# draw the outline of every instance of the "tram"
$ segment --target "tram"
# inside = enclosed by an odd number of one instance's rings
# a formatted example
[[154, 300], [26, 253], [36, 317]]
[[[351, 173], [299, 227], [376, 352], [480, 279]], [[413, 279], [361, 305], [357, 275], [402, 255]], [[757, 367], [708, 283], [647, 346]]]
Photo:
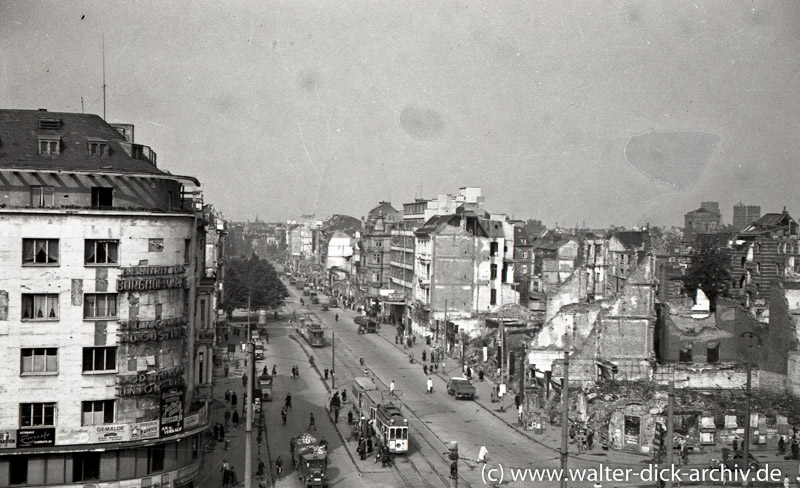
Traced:
[[308, 343], [312, 347], [324, 347], [324, 333], [321, 325], [306, 319], [301, 319], [296, 330], [300, 336], [302, 336]]
[[398, 402], [388, 390], [379, 390], [370, 378], [359, 377], [354, 380], [353, 391], [353, 403], [361, 417], [365, 418], [371, 426], [375, 435], [385, 443], [392, 454], [402, 454], [408, 452], [409, 436], [408, 420], [402, 413]]

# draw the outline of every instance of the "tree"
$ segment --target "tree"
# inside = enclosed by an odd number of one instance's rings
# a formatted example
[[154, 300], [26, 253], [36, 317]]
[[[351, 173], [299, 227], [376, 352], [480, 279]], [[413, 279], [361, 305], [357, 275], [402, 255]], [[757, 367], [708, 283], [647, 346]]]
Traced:
[[225, 299], [223, 307], [229, 318], [235, 308], [247, 308], [249, 296], [251, 308], [257, 308], [264, 307], [272, 309], [276, 309], [283, 305], [284, 299], [289, 296], [288, 291], [273, 267], [268, 261], [261, 259], [254, 254], [249, 258], [233, 258], [226, 267], [224, 284], [225, 288]]
[[712, 312], [716, 307], [716, 298], [720, 296], [728, 296], [728, 291], [731, 285], [730, 258], [726, 249], [709, 246], [702, 246], [693, 250], [690, 255], [691, 261], [683, 281], [685, 294], [694, 299], [698, 288], [704, 292], [710, 301]]
[[528, 219], [524, 225], [524, 229], [527, 234], [533, 238], [537, 237], [543, 234], [547, 229], [546, 225], [540, 220]]

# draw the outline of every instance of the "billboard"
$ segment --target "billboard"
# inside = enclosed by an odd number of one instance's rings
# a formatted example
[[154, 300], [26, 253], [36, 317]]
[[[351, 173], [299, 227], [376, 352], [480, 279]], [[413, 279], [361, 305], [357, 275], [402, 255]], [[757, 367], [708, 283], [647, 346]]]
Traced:
[[163, 437], [177, 434], [183, 431], [183, 412], [184, 390], [183, 386], [161, 389], [160, 412], [160, 437]]

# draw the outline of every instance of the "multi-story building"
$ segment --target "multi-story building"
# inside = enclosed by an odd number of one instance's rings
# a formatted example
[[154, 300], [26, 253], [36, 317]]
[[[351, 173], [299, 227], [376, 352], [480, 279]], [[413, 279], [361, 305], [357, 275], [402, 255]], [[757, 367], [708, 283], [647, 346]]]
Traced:
[[208, 401], [212, 379], [215, 293], [218, 274], [215, 258], [221, 230], [218, 215], [202, 207], [196, 178], [168, 174], [157, 167], [155, 151], [133, 141], [133, 125], [109, 125], [96, 115], [0, 109], [0, 221], [0, 392], [0, 486], [191, 486], [202, 461], [202, 435], [209, 425]]
[[684, 242], [693, 242], [695, 234], [711, 233], [715, 232], [721, 225], [721, 215], [718, 202], [702, 202], [700, 208], [685, 214]]
[[760, 206], [754, 205], [746, 205], [740, 202], [733, 207], [733, 226], [738, 230], [744, 229], [747, 226], [761, 218], [761, 210]]
[[390, 309], [390, 304], [394, 302], [403, 302], [403, 297], [394, 295], [394, 291], [390, 286], [390, 265], [392, 234], [392, 229], [402, 221], [402, 214], [391, 206], [391, 202], [381, 202], [368, 213], [367, 219], [363, 224], [363, 231], [359, 245], [362, 258], [358, 271], [360, 284], [366, 285], [366, 300], [365, 307], [383, 316], [388, 316]]
[[798, 224], [785, 210], [781, 213], [769, 213], [746, 227], [736, 235], [731, 251], [731, 294], [738, 296], [749, 306], [758, 305], [760, 310], [766, 310], [771, 288], [775, 283], [783, 280], [789, 273], [800, 273], [800, 247], [798, 243]]
[[525, 232], [524, 225], [524, 221], [513, 221], [514, 245], [512, 254], [514, 266], [514, 275], [513, 280], [517, 287], [519, 294], [519, 303], [524, 307], [528, 307], [530, 301], [531, 279], [533, 272], [534, 253], [533, 252], [533, 239]]

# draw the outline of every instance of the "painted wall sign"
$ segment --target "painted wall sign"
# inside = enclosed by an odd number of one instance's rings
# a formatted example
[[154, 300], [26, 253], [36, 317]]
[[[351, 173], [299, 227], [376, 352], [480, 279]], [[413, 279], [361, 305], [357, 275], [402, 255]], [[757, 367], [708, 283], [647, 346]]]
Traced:
[[0, 433], [0, 449], [16, 448], [16, 430], [2, 430]]
[[187, 288], [187, 278], [180, 276], [174, 276], [185, 273], [186, 269], [186, 265], [177, 265], [175, 266], [138, 266], [122, 268], [122, 277], [117, 280], [117, 291], [141, 291], [180, 288]]
[[55, 428], [39, 428], [37, 429], [21, 429], [17, 430], [17, 447], [20, 448], [28, 447], [51, 446], [55, 444]]
[[125, 397], [149, 395], [157, 394], [167, 388], [171, 388], [184, 385], [184, 380], [183, 376], [185, 371], [184, 366], [181, 365], [170, 369], [117, 376], [117, 382], [116, 393], [117, 397]]
[[142, 422], [131, 424], [131, 441], [153, 438], [157, 438], [159, 434], [159, 420], [153, 420], [155, 421]]
[[183, 407], [184, 391], [183, 387], [172, 387], [174, 388], [162, 389], [160, 405], [161, 409], [160, 422], [160, 437], [163, 437], [177, 434], [183, 431]]
[[166, 275], [180, 274], [184, 273], [186, 269], [186, 265], [176, 265], [174, 266], [135, 266], [122, 268], [122, 276], [127, 277], [127, 276]]

